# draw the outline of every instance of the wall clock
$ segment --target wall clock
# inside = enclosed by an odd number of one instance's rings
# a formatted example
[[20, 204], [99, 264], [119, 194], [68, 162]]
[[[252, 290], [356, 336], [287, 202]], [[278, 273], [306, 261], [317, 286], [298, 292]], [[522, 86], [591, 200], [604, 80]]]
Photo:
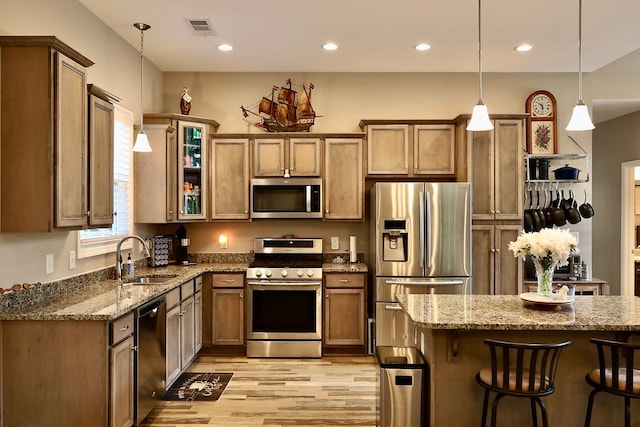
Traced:
[[538, 155], [553, 154], [557, 153], [557, 120], [556, 101], [554, 96], [550, 92], [543, 90], [539, 90], [532, 93], [527, 99], [525, 105], [525, 111], [530, 114], [527, 119], [527, 152], [531, 154]]

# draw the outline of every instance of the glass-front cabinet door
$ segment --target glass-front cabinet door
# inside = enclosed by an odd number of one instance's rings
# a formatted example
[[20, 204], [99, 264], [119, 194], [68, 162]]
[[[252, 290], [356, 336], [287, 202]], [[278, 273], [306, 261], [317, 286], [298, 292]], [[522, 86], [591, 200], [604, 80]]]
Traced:
[[206, 195], [208, 191], [206, 178], [207, 140], [209, 134], [207, 125], [199, 123], [178, 121], [178, 187], [179, 219], [183, 220], [196, 219], [206, 219], [206, 208], [207, 204]]

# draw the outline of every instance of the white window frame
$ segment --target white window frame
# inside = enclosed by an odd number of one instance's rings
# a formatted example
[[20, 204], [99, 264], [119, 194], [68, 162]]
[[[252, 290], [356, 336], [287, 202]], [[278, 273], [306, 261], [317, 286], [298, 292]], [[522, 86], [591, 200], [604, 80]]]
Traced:
[[[134, 116], [132, 112], [116, 104], [114, 107], [114, 121], [124, 123], [129, 127], [129, 151], [130, 161], [129, 180], [130, 186], [128, 194], [129, 214], [129, 219], [128, 223], [129, 233], [120, 235], [85, 239], [81, 238], [81, 231], [76, 232], [77, 238], [77, 259], [85, 258], [112, 253], [116, 251], [118, 241], [127, 234], [133, 234], [133, 218], [134, 214], [133, 209], [133, 154], [131, 148], [133, 144], [134, 128]], [[133, 247], [130, 239], [123, 244], [122, 248], [127, 249]]]

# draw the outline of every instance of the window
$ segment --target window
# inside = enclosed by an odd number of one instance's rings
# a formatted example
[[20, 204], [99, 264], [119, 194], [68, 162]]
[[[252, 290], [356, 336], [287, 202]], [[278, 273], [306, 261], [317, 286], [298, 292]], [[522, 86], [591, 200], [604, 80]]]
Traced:
[[131, 181], [132, 169], [132, 157], [131, 150], [133, 135], [133, 113], [119, 106], [115, 105], [114, 110], [114, 208], [115, 212], [113, 226], [109, 228], [102, 228], [82, 230], [78, 232], [78, 258], [82, 258], [114, 252], [118, 241], [123, 237], [131, 233], [133, 227], [132, 220], [132, 185]]

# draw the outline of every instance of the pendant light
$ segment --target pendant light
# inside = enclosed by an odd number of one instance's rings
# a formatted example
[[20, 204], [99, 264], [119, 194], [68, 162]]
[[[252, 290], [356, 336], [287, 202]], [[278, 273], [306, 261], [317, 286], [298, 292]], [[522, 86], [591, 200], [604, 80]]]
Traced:
[[595, 127], [590, 118], [588, 109], [583, 100], [582, 93], [582, 45], [581, 41], [582, 37], [582, 0], [579, 0], [579, 35], [578, 39], [579, 57], [579, 75], [578, 73], [579, 91], [578, 100], [576, 104], [573, 108], [573, 112], [570, 120], [566, 128], [567, 131], [582, 131], [595, 129]]
[[471, 118], [466, 129], [470, 131], [484, 131], [493, 129], [493, 125], [489, 117], [487, 108], [482, 99], [482, 53], [481, 30], [481, 0], [478, 0], [478, 49], [479, 79], [479, 100], [477, 104], [473, 109], [472, 117]]
[[134, 23], [134, 27], [140, 30], [140, 56], [141, 60], [140, 65], [140, 114], [141, 117], [140, 122], [140, 130], [137, 136], [133, 149], [134, 152], [151, 152], [152, 150], [148, 140], [148, 138], [143, 129], [143, 70], [144, 56], [143, 52], [144, 32], [150, 28], [150, 25], [143, 23]]

